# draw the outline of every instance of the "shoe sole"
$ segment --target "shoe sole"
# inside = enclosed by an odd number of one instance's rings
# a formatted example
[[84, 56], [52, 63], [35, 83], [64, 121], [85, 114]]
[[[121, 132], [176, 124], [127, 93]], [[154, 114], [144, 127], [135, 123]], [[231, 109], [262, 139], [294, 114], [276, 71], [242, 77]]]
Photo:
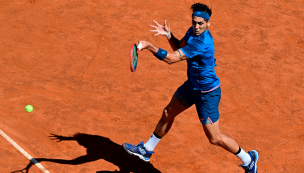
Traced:
[[125, 149], [125, 145], [123, 145], [123, 148], [131, 155], [139, 157], [140, 159], [146, 162], [150, 162], [150, 159], [148, 160], [145, 159], [144, 156], [141, 155], [130, 151], [126, 148]]

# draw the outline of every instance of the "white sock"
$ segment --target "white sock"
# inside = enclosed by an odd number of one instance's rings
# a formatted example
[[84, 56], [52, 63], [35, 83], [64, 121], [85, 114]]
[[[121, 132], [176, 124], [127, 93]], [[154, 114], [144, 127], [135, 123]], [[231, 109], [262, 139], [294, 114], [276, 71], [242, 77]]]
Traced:
[[244, 166], [250, 165], [248, 164], [251, 162], [251, 158], [249, 154], [245, 152], [242, 148], [240, 148], [241, 150], [236, 156], [242, 161]]
[[145, 148], [149, 151], [153, 151], [156, 146], [161, 139], [156, 137], [154, 134], [150, 137], [150, 138], [147, 143], [144, 144]]

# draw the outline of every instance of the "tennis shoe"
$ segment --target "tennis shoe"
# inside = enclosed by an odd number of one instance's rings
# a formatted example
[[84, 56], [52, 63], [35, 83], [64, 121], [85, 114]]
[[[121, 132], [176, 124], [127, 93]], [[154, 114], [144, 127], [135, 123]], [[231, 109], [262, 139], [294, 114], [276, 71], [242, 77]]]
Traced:
[[251, 163], [250, 161], [249, 165], [246, 166], [242, 165], [241, 166], [245, 171], [245, 173], [257, 173], [257, 162], [259, 157], [259, 153], [255, 150], [251, 150], [253, 151], [249, 151], [248, 154], [249, 154], [251, 158]]
[[145, 147], [143, 142], [141, 142], [141, 143], [137, 145], [133, 145], [126, 143], [123, 144], [123, 148], [130, 154], [136, 156], [137, 156], [141, 159], [146, 162], [149, 162], [151, 157], [154, 152], [152, 151], [147, 151]]

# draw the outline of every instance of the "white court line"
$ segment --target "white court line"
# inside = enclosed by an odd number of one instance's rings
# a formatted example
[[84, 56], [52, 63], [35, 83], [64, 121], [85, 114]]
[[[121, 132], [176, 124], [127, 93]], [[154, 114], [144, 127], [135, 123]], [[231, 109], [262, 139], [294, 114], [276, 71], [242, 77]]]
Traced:
[[9, 142], [17, 149], [32, 162], [41, 170], [45, 173], [51, 173], [45, 168], [37, 161], [24, 150], [15, 142], [0, 129], [0, 134]]

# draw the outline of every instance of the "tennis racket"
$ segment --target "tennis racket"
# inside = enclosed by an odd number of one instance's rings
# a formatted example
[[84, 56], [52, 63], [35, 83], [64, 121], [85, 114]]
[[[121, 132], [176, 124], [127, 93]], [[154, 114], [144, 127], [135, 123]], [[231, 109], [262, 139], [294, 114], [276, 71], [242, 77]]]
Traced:
[[138, 57], [139, 50], [140, 50], [142, 46], [140, 43], [138, 46], [134, 43], [135, 44], [132, 44], [130, 52], [130, 67], [132, 72], [136, 72], [135, 71], [137, 67]]

